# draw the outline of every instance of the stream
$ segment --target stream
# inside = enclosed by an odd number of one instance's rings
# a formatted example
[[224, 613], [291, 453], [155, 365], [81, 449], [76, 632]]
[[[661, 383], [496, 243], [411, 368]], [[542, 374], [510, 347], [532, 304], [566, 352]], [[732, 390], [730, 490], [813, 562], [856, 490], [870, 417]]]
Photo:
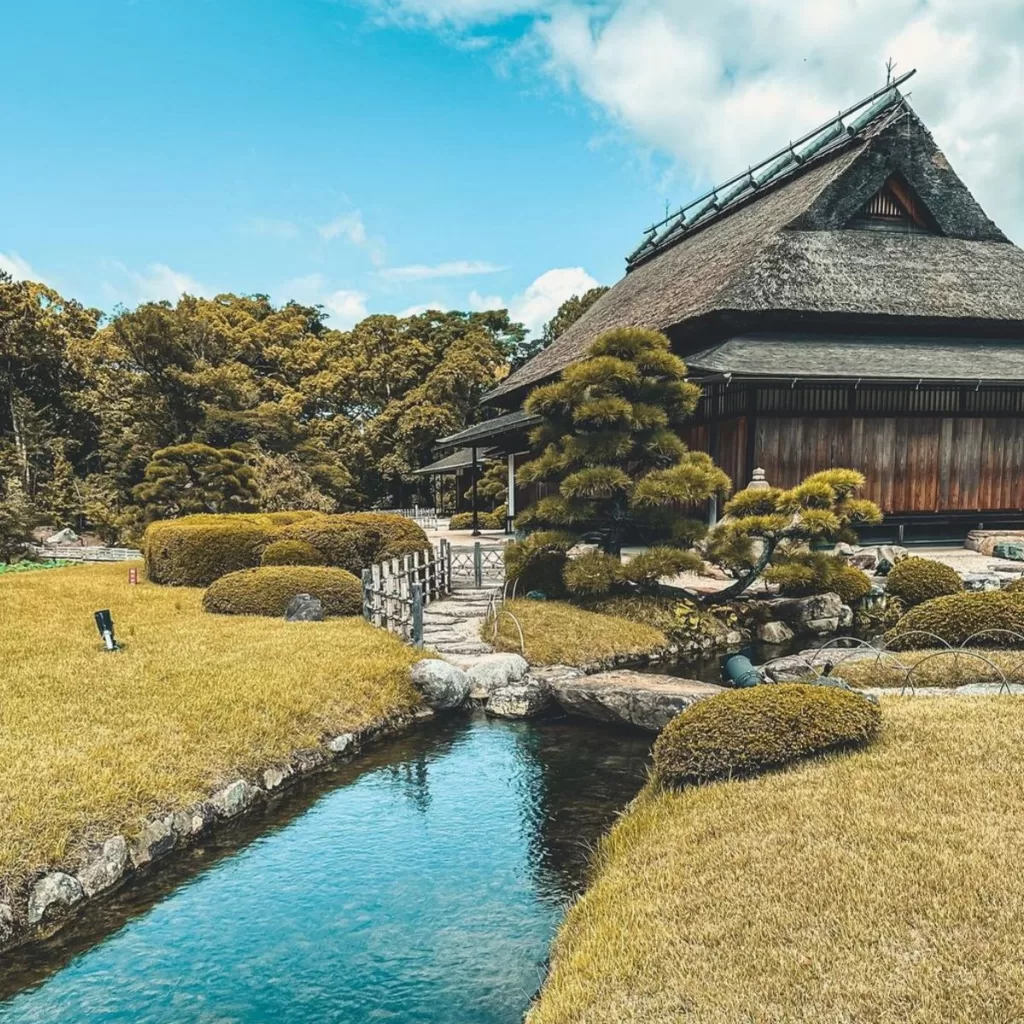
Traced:
[[10, 953], [0, 964], [0, 1021], [4, 1024], [233, 1024], [330, 1022], [359, 1024], [518, 1024], [544, 977], [549, 946], [569, 900], [581, 892], [592, 847], [644, 782], [651, 737], [572, 720], [524, 724], [475, 717], [450, 720], [385, 744], [320, 780], [306, 782], [253, 816], [85, 915], [48, 944]]

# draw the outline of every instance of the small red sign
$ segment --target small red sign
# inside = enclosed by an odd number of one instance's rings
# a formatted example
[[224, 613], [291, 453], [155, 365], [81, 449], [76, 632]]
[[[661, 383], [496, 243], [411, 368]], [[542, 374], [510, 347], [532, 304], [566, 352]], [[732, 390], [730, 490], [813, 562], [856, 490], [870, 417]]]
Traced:
[[128, 581], [129, 579], [129, 584], [134, 585], [138, 584], [138, 572], [137, 568], [129, 568]]

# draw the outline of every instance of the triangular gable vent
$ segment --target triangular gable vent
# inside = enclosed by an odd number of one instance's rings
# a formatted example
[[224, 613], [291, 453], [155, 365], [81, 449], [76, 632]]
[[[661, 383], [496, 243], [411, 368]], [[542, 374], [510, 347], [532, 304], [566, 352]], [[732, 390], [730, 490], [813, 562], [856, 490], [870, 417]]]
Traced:
[[856, 217], [849, 224], [851, 228], [937, 233], [934, 219], [909, 186], [897, 176], [892, 176], [871, 198]]

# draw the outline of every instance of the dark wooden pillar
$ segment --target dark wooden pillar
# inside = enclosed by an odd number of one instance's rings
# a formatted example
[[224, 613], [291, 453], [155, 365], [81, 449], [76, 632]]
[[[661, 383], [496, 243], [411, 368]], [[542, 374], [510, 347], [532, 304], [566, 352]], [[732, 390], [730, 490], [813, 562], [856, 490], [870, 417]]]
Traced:
[[471, 465], [472, 481], [472, 536], [480, 536], [478, 509], [478, 498], [477, 494], [478, 474], [477, 458], [478, 454], [477, 446], [473, 446], [471, 450], [472, 466]]

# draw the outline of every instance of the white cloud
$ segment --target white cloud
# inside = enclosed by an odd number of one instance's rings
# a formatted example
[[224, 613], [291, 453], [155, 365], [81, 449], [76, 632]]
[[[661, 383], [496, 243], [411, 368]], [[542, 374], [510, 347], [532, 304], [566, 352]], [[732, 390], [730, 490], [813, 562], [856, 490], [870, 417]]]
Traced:
[[552, 318], [564, 301], [574, 295], [581, 295], [599, 283], [581, 267], [552, 269], [539, 276], [522, 292], [507, 303], [498, 295], [485, 296], [475, 290], [470, 293], [469, 306], [471, 310], [480, 311], [508, 308], [512, 320], [523, 323], [531, 334], [538, 334], [546, 323]]
[[104, 282], [104, 290], [113, 300], [130, 303], [152, 302], [165, 300], [175, 302], [184, 294], [201, 295], [207, 294], [207, 289], [190, 275], [177, 271], [162, 263], [149, 264], [141, 271], [132, 270], [120, 262], [113, 265], [118, 272], [117, 280]]
[[434, 301], [422, 304], [417, 304], [409, 307], [395, 314], [398, 318], [403, 318], [416, 316], [431, 310], [447, 310], [448, 304], [439, 300]]
[[337, 217], [319, 227], [318, 231], [321, 237], [328, 242], [343, 237], [353, 245], [366, 251], [374, 265], [379, 266], [385, 259], [385, 247], [382, 240], [371, 237], [368, 233], [360, 212], [355, 211]]
[[431, 265], [421, 264], [383, 269], [378, 273], [381, 278], [391, 281], [416, 281], [443, 278], [452, 278], [499, 273], [507, 268], [485, 261], [458, 260]]
[[897, 72], [919, 66], [919, 75], [908, 84], [912, 101], [963, 178], [996, 220], [1021, 239], [1024, 235], [1024, 133], [1019, 132], [1020, 112], [1024, 107], [1024, 4], [1013, 0], [843, 0], [722, 0], [714, 5], [683, 0], [364, 0], [379, 14], [463, 37], [504, 18], [526, 26], [509, 51], [596, 105], [639, 144], [670, 154], [691, 178], [718, 179], [735, 173], [884, 83], [884, 62], [890, 56], [898, 62]]
[[43, 277], [24, 259], [16, 252], [12, 251], [8, 253], [0, 252], [0, 270], [10, 275], [15, 281], [28, 280], [43, 283], [47, 283]]
[[364, 293], [354, 290], [339, 289], [330, 293], [322, 299], [322, 304], [331, 315], [331, 326], [341, 329], [349, 328], [369, 314], [366, 303], [367, 297]]
[[266, 237], [284, 241], [297, 238], [301, 233], [299, 227], [292, 222], [285, 219], [258, 217], [249, 218], [245, 226], [248, 233], [256, 237]]

